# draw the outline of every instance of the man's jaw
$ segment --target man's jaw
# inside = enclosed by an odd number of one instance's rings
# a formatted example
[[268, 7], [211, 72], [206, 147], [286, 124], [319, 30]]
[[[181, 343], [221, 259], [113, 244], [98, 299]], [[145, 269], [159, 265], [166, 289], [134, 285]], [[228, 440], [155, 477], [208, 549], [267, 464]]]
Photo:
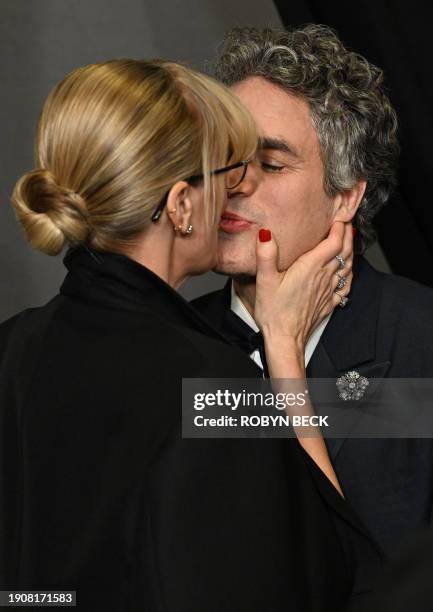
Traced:
[[[255, 279], [256, 271], [255, 251], [250, 248], [244, 249], [236, 240], [235, 235], [231, 234], [230, 235], [220, 231], [220, 239], [216, 266], [212, 269], [215, 273], [241, 279], [245, 282], [251, 282], [252, 279]], [[239, 235], [239, 240], [242, 238]], [[244, 237], [246, 234], [242, 234]]]

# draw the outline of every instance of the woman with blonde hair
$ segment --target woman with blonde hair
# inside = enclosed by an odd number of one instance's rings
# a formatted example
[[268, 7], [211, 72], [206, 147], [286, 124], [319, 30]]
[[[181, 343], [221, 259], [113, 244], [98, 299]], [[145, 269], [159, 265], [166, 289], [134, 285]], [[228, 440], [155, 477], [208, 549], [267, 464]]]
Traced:
[[[208, 323], [175, 291], [188, 276], [210, 270], [216, 262], [218, 225], [227, 191], [243, 181], [249, 163], [255, 163], [256, 135], [252, 119], [232, 94], [208, 77], [178, 64], [161, 61], [115, 60], [76, 69], [54, 88], [43, 107], [36, 139], [36, 168], [19, 179], [11, 199], [31, 246], [53, 256], [70, 247], [64, 261], [68, 271], [59, 293], [45, 306], [24, 311], [0, 326], [0, 423], [1, 427], [0, 486], [0, 589], [75, 591], [78, 609], [186, 612], [340, 610], [352, 594], [367, 588], [366, 574], [358, 570], [365, 560], [373, 570], [378, 558], [376, 550], [330, 481], [338, 487], [322, 441], [310, 448], [313, 461], [296, 440], [181, 439], [181, 378], [244, 378], [261, 376], [257, 367]], [[263, 290], [256, 317], [264, 327], [271, 375], [302, 378], [304, 370], [293, 358], [295, 342], [279, 346], [278, 329], [302, 346], [311, 329], [341, 300], [334, 295], [338, 252], [346, 258], [350, 278], [350, 230], [337, 223], [315, 252], [283, 274], [276, 272], [273, 240], [257, 244]], [[294, 317], [288, 299], [305, 293], [305, 308]], [[302, 281], [302, 269], [309, 279], [301, 294], [294, 286]]]

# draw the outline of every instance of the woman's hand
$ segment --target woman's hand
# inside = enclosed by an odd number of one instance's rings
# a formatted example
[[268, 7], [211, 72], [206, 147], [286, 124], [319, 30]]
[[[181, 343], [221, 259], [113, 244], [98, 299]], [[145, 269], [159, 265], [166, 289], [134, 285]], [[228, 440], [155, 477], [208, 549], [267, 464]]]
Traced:
[[[305, 361], [305, 345], [312, 331], [341, 301], [350, 291], [352, 276], [353, 250], [353, 236], [351, 223], [334, 222], [327, 238], [313, 249], [299, 257], [284, 273], [277, 270], [278, 250], [274, 240], [257, 243], [256, 297], [254, 318], [263, 332], [268, 369], [276, 391], [293, 392], [306, 388]], [[332, 465], [319, 427], [293, 427], [300, 444], [321, 469], [342, 496], [344, 496]], [[302, 417], [315, 415], [313, 406], [308, 400], [301, 410]], [[341, 278], [346, 277], [346, 283], [338, 294], [334, 293]], [[345, 262], [343, 270], [336, 256], [341, 256]]]
[[[254, 318], [263, 333], [265, 341], [272, 341], [274, 345], [280, 342], [286, 346], [290, 345], [299, 356], [303, 355], [306, 342], [314, 329], [341, 301], [341, 297], [349, 295], [352, 278], [353, 244], [352, 227], [351, 223], [335, 222], [332, 226], [328, 236], [313, 249], [300, 256], [284, 273], [277, 270], [278, 247], [274, 239], [264, 242], [257, 241], [257, 262], [256, 295]], [[346, 278], [346, 285], [339, 291], [339, 295], [335, 293], [341, 276]], [[344, 269], [340, 269], [340, 264], [336, 258], [337, 254], [345, 260]]]

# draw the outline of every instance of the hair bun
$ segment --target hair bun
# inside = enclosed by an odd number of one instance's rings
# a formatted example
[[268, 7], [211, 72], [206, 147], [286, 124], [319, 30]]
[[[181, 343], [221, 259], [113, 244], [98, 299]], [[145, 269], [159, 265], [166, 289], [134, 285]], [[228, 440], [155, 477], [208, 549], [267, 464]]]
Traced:
[[69, 189], [59, 186], [50, 170], [46, 169], [37, 169], [26, 174], [17, 182], [12, 197], [12, 202], [18, 219], [22, 225], [31, 244], [35, 248], [51, 255], [56, 255], [61, 251], [66, 242], [72, 244], [78, 244], [83, 242], [87, 239], [89, 232], [88, 213], [84, 199], [77, 193]]

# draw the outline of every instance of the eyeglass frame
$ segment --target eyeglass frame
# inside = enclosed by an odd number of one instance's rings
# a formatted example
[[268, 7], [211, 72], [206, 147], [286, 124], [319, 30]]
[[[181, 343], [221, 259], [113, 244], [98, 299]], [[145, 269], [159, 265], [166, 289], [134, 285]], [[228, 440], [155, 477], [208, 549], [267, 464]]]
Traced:
[[[244, 166], [244, 169], [240, 180], [234, 185], [230, 187], [226, 187], [227, 190], [235, 189], [245, 178], [248, 167], [248, 164], [253, 160], [249, 159], [248, 160], [244, 160], [228, 166], [210, 171], [210, 175], [216, 175], [228, 172], [234, 169]], [[169, 189], [153, 213], [151, 217], [152, 222], [157, 222], [161, 215], [167, 203], [170, 191]], [[196, 174], [184, 179], [187, 183], [193, 182], [204, 179], [204, 174]]]

